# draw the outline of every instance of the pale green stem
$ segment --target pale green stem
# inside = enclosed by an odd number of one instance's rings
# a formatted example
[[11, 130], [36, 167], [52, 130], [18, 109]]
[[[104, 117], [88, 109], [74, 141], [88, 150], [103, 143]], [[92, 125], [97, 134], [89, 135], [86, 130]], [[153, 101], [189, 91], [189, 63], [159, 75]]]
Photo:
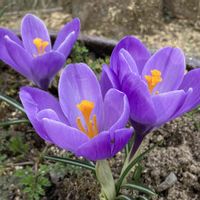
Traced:
[[100, 160], [96, 162], [96, 174], [97, 178], [100, 183], [101, 187], [101, 192], [100, 199], [103, 200], [115, 200], [116, 194], [115, 184], [111, 170], [109, 164], [107, 160]]

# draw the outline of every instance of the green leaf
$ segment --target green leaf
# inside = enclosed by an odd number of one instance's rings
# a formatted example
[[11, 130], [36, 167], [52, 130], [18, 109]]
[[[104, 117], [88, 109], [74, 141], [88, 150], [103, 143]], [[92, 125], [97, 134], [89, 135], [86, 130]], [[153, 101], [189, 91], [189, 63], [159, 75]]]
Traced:
[[115, 184], [110, 167], [107, 160], [100, 160], [96, 162], [96, 172], [97, 178], [100, 183], [103, 195], [109, 200], [114, 200], [116, 196]]
[[18, 103], [15, 99], [12, 98], [7, 96], [0, 93], [0, 100], [5, 101], [7, 103], [11, 105], [20, 111], [24, 113], [25, 113], [25, 111], [22, 106], [22, 105]]
[[12, 120], [0, 122], [0, 127], [8, 126], [17, 124], [26, 123], [30, 123], [30, 121], [26, 119], [23, 119], [19, 120]]
[[82, 161], [78, 160], [71, 159], [69, 158], [65, 158], [54, 156], [44, 156], [45, 159], [51, 160], [64, 163], [67, 164], [73, 165], [76, 166], [85, 168], [90, 170], [95, 171], [95, 167], [90, 164], [87, 162]]
[[154, 148], [155, 148], [156, 145], [153, 146], [138, 156], [128, 164], [126, 168], [121, 175], [116, 185], [116, 192], [118, 193], [122, 184], [124, 180], [130, 172], [134, 165], [141, 161], [147, 153], [148, 153]]
[[129, 183], [128, 184], [122, 185], [121, 188], [124, 188], [136, 190], [141, 192], [145, 194], [152, 195], [157, 195], [157, 194], [148, 188], [144, 186], [139, 184]]
[[44, 177], [39, 177], [38, 183], [42, 186], [43, 186], [47, 187], [51, 185], [48, 178]]
[[129, 144], [126, 144], [125, 149], [125, 157], [126, 159], [129, 154]]
[[21, 138], [18, 134], [17, 136], [11, 138], [9, 143], [8, 146], [9, 150], [14, 154], [26, 154], [28, 152], [28, 148], [29, 148], [28, 144], [26, 144], [22, 138], [22, 136]]
[[120, 195], [115, 199], [118, 200], [134, 200], [134, 198], [132, 198], [132, 197], [121, 194], [122, 195]]
[[134, 182], [139, 182], [142, 174], [143, 168], [141, 164], [140, 163], [139, 161], [136, 167], [134, 172], [133, 177]]
[[144, 196], [140, 196], [136, 199], [141, 200], [150, 200], [146, 197]]

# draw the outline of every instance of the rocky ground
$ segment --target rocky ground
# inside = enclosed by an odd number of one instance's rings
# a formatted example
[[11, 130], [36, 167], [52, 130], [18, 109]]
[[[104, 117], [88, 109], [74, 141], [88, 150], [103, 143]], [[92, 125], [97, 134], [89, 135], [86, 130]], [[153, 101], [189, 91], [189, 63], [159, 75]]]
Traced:
[[[142, 151], [159, 142], [158, 146], [148, 154], [142, 162], [143, 169], [142, 178], [142, 183], [156, 191], [158, 195], [154, 200], [198, 200], [200, 197], [200, 159], [199, 155], [200, 149], [200, 111], [197, 109], [167, 124], [147, 136], [141, 150]], [[59, 165], [57, 166], [46, 160], [38, 161], [38, 157], [44, 150], [46, 155], [53, 155], [65, 156], [69, 154], [52, 145], [47, 147], [43, 141], [35, 134], [33, 129], [29, 126], [22, 124], [3, 128], [0, 128], [1, 136], [1, 141], [0, 156], [7, 156], [7, 159], [0, 163], [0, 173], [1, 177], [0, 184], [2, 186], [0, 190], [2, 200], [11, 199], [27, 199], [20, 184], [20, 180], [15, 177], [16, 171], [20, 169], [27, 169], [27, 166], [31, 166], [34, 172], [43, 165], [48, 166], [48, 173], [45, 174], [50, 182], [50, 187], [45, 187], [45, 195], [40, 199], [61, 199], [81, 199], [86, 200], [91, 199], [98, 200], [99, 186], [95, 179], [94, 175], [90, 171], [68, 166]], [[0, 76], [1, 84], [1, 92], [10, 96], [18, 100], [18, 91], [21, 85], [29, 84], [27, 80], [6, 66], [1, 66], [1, 72]], [[4, 121], [8, 119], [25, 118], [25, 116], [18, 111], [14, 110], [3, 102], [0, 105], [1, 110], [0, 121]], [[118, 153], [116, 157], [110, 160], [110, 161], [115, 178], [119, 175], [123, 159], [124, 159], [124, 153]], [[11, 139], [20, 136], [28, 147], [27, 153], [21, 152], [16, 153], [13, 149]], [[175, 180], [166, 184], [166, 180], [170, 173], [175, 177]], [[15, 144], [17, 147], [22, 144]]]

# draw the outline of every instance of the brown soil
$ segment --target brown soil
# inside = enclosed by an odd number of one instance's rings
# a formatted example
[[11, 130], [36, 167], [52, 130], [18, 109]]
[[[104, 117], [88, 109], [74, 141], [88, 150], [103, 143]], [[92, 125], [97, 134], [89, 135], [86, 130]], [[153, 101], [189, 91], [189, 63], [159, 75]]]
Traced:
[[146, 183], [152, 186], [157, 190], [158, 186], [163, 182], [168, 175], [172, 172], [177, 176], [177, 182], [171, 187], [163, 192], [159, 193], [159, 200], [178, 200], [176, 199], [185, 200], [189, 200], [200, 199], [200, 158], [199, 154], [200, 150], [200, 143], [199, 116], [200, 118], [199, 112], [194, 114], [190, 113], [169, 123], [168, 123], [161, 128], [148, 135], [145, 141], [145, 147], [151, 144], [159, 141], [163, 141], [163, 143], [152, 151], [143, 163], [145, 165], [144, 180]]
[[[179, 199], [181, 200], [200, 199], [200, 158], [199, 154], [200, 150], [200, 114], [198, 109], [190, 113], [167, 124], [147, 136], [142, 149], [146, 149], [158, 142], [162, 141], [162, 143], [146, 156], [143, 162], [144, 171], [142, 175], [142, 179], [145, 185], [157, 191], [158, 186], [166, 179], [170, 172], [173, 172], [177, 178], [177, 182], [164, 191], [158, 193], [158, 197], [154, 199], [161, 200], [172, 200]], [[47, 191], [46, 195], [43, 199], [90, 199], [98, 199], [99, 187], [98, 183], [96, 182], [94, 174], [87, 170], [72, 170], [59, 175], [59, 178], [52, 173], [50, 177], [53, 186]], [[26, 140], [32, 147], [29, 156], [25, 158], [25, 161], [31, 161], [37, 159], [37, 152], [45, 148], [44, 143], [39, 139], [30, 126], [19, 125], [21, 126], [11, 126], [9, 130], [15, 135], [21, 132], [26, 135]], [[17, 94], [19, 86], [28, 82], [25, 79], [11, 70], [5, 67], [1, 75], [2, 84], [1, 91], [18, 99]], [[123, 153], [118, 153], [116, 157], [110, 160], [110, 161], [115, 178], [119, 175], [124, 155]], [[1, 103], [1, 108], [3, 115], [1, 115], [1, 120], [5, 120], [9, 118], [17, 117], [22, 118], [23, 116], [19, 113]], [[62, 155], [64, 152], [53, 146], [50, 146], [47, 151], [47, 154]], [[22, 197], [19, 192], [19, 188], [14, 188], [14, 194], [13, 191], [13, 186], [9, 188], [12, 198], [15, 196], [15, 199], [21, 199]], [[10, 162], [15, 163], [15, 158], [10, 157]], [[18, 81], [16, 84], [16, 77], [18, 77]], [[2, 134], [4, 131], [2, 128], [1, 130]], [[38, 146], [37, 144], [43, 144]], [[40, 142], [35, 142], [35, 140]], [[8, 169], [12, 171], [13, 169]]]

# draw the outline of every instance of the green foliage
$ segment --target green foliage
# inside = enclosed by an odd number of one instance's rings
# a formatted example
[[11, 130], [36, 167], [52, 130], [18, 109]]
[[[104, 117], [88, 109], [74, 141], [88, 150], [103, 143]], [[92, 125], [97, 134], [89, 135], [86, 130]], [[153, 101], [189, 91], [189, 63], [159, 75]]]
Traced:
[[147, 187], [141, 184], [129, 183], [127, 184], [125, 184], [121, 187], [124, 188], [140, 191], [138, 192], [140, 192], [149, 196], [154, 195], [156, 195], [156, 193]]
[[90, 170], [95, 171], [95, 167], [92, 164], [85, 161], [82, 161], [77, 159], [73, 159], [65, 157], [49, 156], [44, 156], [45, 159], [48, 159], [54, 161], [63, 163], [76, 166], [79, 167], [85, 168]]
[[[134, 157], [130, 160], [128, 160], [128, 164], [125, 169], [123, 169], [121, 174], [116, 184], [116, 188], [117, 194], [118, 194], [117, 199], [127, 199], [127, 200], [136, 198], [136, 199], [140, 200], [141, 199], [151, 199], [151, 197], [156, 195], [156, 193], [142, 184], [140, 182], [143, 169], [141, 162], [147, 154], [157, 146], [157, 144], [156, 144], [134, 158]], [[127, 196], [121, 193], [121, 189], [127, 189], [132, 191], [139, 195], [140, 196], [134, 196], [134, 198]], [[133, 171], [133, 174], [131, 183], [127, 183], [127, 179], [128, 175]], [[130, 159], [128, 155], [126, 159]], [[142, 197], [141, 195], [142, 193]]]
[[6, 155], [0, 155], [0, 164], [2, 164], [5, 160], [7, 157]]
[[85, 47], [83, 43], [79, 42], [76, 42], [76, 43], [73, 48], [72, 51], [71, 55], [70, 56], [70, 60], [69, 58], [68, 63], [74, 63], [83, 62], [87, 62], [89, 55], [89, 50]]
[[6, 95], [0, 93], [0, 100], [5, 102], [14, 108], [22, 112], [23, 113], [25, 113], [25, 111], [22, 105], [14, 99]]
[[139, 183], [140, 182], [143, 170], [143, 167], [139, 161], [135, 168], [134, 173], [132, 178], [135, 183]]
[[109, 57], [105, 57], [103, 60], [103, 58], [99, 58], [95, 60], [88, 60], [88, 64], [92, 69], [94, 72], [98, 74], [101, 73], [102, 69], [102, 65], [105, 64], [109, 64]]
[[4, 153], [7, 149], [9, 135], [7, 134], [10, 134], [6, 131], [1, 131], [0, 138], [0, 154], [4, 154]]
[[51, 184], [49, 180], [46, 176], [49, 171], [49, 169], [47, 165], [40, 165], [38, 170], [34, 172], [32, 168], [31, 167], [27, 167], [23, 169], [17, 170], [15, 174], [19, 179], [19, 183], [21, 187], [22, 191], [27, 198], [27, 199], [32, 200], [39, 200], [41, 196], [44, 196], [45, 194], [45, 188], [50, 186]]
[[0, 155], [10, 155], [11, 153], [16, 156], [16, 155], [20, 155], [22, 156], [28, 152], [29, 147], [27, 143], [25, 143], [24, 138], [24, 134], [22, 134], [19, 132], [15, 133], [17, 134], [13, 136], [9, 131], [2, 131], [0, 135]]
[[105, 197], [105, 198], [110, 200], [114, 200], [116, 196], [116, 192], [115, 183], [109, 164], [107, 160], [98, 160], [96, 163], [96, 176], [101, 186], [101, 192]]
[[0, 176], [2, 176], [2, 174], [3, 174], [5, 169], [4, 162], [6, 160], [7, 156], [3, 154], [4, 155], [0, 155]]
[[20, 154], [26, 154], [28, 152], [28, 148], [29, 148], [28, 144], [25, 143], [21, 136], [17, 135], [17, 136], [11, 138], [9, 143], [8, 146], [9, 150], [15, 155]]
[[30, 123], [29, 120], [25, 119], [21, 119], [17, 120], [19, 119], [15, 120], [16, 119], [12, 120], [4, 121], [0, 122], [0, 127], [7, 127], [11, 125], [14, 125], [24, 123]]
[[72, 52], [69, 59], [67, 60], [67, 64], [72, 63], [76, 63], [83, 62], [88, 64], [96, 74], [100, 73], [102, 68], [102, 64], [109, 64], [109, 60], [110, 58], [108, 56], [104, 58], [96, 58], [94, 54], [89, 52], [89, 50], [85, 47], [83, 43], [77, 41], [72, 50]]

